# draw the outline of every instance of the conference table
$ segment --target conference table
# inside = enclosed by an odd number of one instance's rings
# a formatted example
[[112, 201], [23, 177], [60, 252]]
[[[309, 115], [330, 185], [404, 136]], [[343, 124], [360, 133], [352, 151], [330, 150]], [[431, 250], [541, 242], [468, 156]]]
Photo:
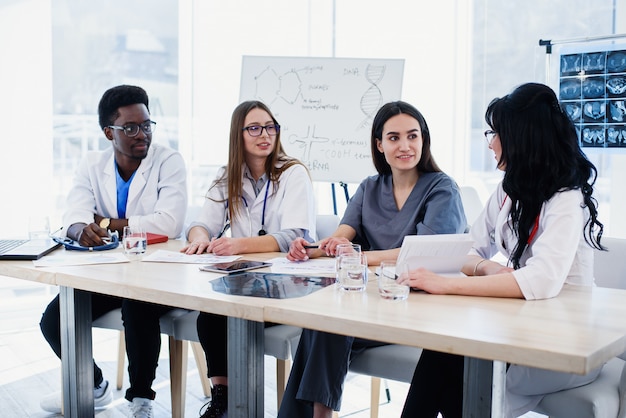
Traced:
[[[371, 274], [366, 292], [351, 293], [329, 286], [306, 296], [290, 299], [274, 299], [228, 295], [214, 291], [210, 282], [221, 274], [200, 272], [197, 264], [162, 263], [135, 261], [127, 263], [52, 267], [35, 267], [30, 261], [1, 261], [0, 274], [60, 286], [62, 323], [63, 356], [62, 361], [65, 413], [69, 417], [93, 416], [93, 375], [91, 345], [90, 291], [229, 316], [228, 346], [247, 349], [229, 349], [229, 417], [264, 417], [263, 394], [263, 322], [274, 322], [462, 355], [466, 358], [464, 416], [500, 416], [502, 412], [506, 362], [558, 371], [585, 374], [626, 349], [626, 290], [565, 285], [559, 297], [538, 301], [460, 296], [441, 296], [412, 291], [407, 301], [396, 302], [384, 300], [377, 295], [375, 275]], [[184, 245], [181, 241], [171, 240], [167, 243], [148, 246], [148, 253], [157, 249], [177, 251]], [[244, 259], [265, 260], [277, 257], [279, 253], [245, 255]]]

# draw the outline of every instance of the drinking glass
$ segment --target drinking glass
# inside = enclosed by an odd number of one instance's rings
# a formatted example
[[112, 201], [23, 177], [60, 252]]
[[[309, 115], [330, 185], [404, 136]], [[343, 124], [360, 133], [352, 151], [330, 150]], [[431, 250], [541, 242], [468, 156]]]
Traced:
[[335, 252], [335, 256], [338, 257], [341, 255], [346, 254], [353, 254], [355, 253], [360, 254], [361, 252], [361, 245], [359, 244], [348, 243], [346, 244], [338, 244], [336, 247]]
[[29, 222], [29, 239], [36, 240], [49, 239], [50, 229], [50, 225], [48, 216], [30, 216], [28, 220]]
[[336, 275], [338, 285], [342, 290], [351, 292], [362, 291], [366, 288], [368, 277], [368, 270], [367, 259], [364, 253], [348, 252], [337, 256], [337, 271]]
[[125, 254], [130, 257], [134, 258], [138, 258], [146, 252], [147, 246], [147, 235], [145, 231], [140, 228], [132, 228], [129, 226], [125, 226], [123, 230], [123, 245]]
[[395, 260], [386, 260], [381, 262], [378, 279], [378, 289], [381, 297], [388, 300], [407, 300], [410, 290], [409, 285], [399, 284], [396, 280], [403, 274], [408, 274], [408, 265], [404, 263], [397, 265]]
[[339, 267], [340, 256], [347, 254], [361, 254], [361, 246], [358, 244], [348, 243], [346, 244], [338, 244], [335, 249], [335, 255], [336, 283], [339, 284], [340, 282], [339, 274], [340, 268]]
[[335, 249], [336, 279], [336, 283], [340, 283], [339, 274], [339, 266], [340, 256], [347, 254], [361, 254], [361, 246], [358, 244], [346, 243], [348, 244], [338, 244]]

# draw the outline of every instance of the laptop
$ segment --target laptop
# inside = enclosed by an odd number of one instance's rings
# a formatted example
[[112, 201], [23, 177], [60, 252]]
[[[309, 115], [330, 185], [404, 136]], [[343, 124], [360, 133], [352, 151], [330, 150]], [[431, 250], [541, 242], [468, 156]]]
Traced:
[[0, 260], [37, 260], [61, 246], [61, 244], [56, 242], [51, 239], [0, 239]]

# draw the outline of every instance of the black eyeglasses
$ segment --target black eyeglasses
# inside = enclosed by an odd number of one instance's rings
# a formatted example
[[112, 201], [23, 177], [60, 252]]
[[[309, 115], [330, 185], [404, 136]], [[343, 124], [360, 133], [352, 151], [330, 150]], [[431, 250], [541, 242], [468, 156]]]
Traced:
[[262, 135], [263, 128], [265, 129], [268, 135], [273, 136], [277, 134], [280, 130], [280, 124], [273, 124], [264, 126], [257, 125], [245, 127], [241, 130], [245, 130], [253, 137], [257, 137]]
[[485, 139], [490, 147], [494, 139], [495, 135], [497, 135], [497, 132], [492, 130], [486, 130], [484, 133]]
[[134, 137], [139, 134], [140, 129], [146, 134], [151, 134], [155, 131], [156, 122], [150, 120], [140, 124], [130, 123], [123, 126], [118, 126], [112, 125], [108, 126], [109, 128], [124, 131], [125, 135], [129, 137]]

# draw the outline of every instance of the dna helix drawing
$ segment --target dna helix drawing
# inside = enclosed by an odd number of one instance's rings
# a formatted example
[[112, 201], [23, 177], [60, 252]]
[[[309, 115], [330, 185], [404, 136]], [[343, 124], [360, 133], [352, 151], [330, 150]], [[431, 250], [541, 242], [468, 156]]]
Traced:
[[373, 65], [369, 64], [366, 68], [365, 75], [366, 80], [371, 84], [361, 97], [360, 102], [360, 108], [366, 118], [359, 124], [358, 128], [361, 129], [371, 124], [374, 116], [382, 104], [383, 102], [383, 98], [382, 93], [378, 85], [383, 78], [387, 67], [383, 65]]

